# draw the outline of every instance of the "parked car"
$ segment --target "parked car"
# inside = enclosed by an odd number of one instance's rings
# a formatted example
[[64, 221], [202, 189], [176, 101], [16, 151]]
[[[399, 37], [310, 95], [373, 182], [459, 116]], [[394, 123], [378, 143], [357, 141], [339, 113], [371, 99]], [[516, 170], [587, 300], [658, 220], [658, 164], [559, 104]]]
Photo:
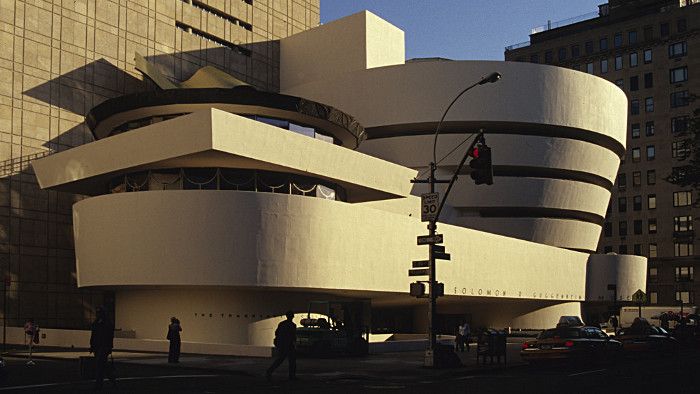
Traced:
[[623, 352], [630, 353], [669, 354], [675, 353], [678, 349], [678, 341], [668, 332], [662, 328], [652, 325], [645, 318], [636, 318], [630, 327], [619, 330], [616, 337], [623, 344]]
[[7, 373], [6, 363], [2, 357], [0, 357], [0, 382], [2, 382], [5, 380]]
[[521, 355], [522, 359], [529, 362], [563, 359], [568, 360], [610, 361], [615, 359], [622, 347], [619, 341], [611, 338], [600, 329], [596, 327], [584, 326], [571, 327], [559, 324], [557, 328], [545, 330], [539, 334], [536, 340], [526, 342], [522, 344]]

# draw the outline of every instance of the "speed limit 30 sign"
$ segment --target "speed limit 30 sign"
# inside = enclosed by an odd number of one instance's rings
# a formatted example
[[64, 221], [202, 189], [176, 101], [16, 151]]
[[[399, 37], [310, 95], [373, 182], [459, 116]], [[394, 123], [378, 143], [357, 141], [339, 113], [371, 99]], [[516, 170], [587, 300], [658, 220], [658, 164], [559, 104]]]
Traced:
[[439, 201], [439, 193], [425, 193], [421, 195], [421, 221], [426, 222], [437, 219], [436, 217]]

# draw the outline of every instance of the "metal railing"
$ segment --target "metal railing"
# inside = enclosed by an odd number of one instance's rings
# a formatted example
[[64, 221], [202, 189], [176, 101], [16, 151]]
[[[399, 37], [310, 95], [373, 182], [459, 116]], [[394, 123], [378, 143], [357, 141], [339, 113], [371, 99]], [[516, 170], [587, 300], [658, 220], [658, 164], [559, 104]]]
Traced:
[[[553, 22], [549, 21], [544, 25], [535, 27], [531, 29], [531, 35], [549, 30], [558, 28], [599, 17], [600, 14], [599, 11], [594, 11], [585, 14], [566, 19], [559, 21]], [[530, 45], [530, 41], [525, 41], [527, 42], [523, 42], [511, 45], [505, 47], [505, 51], [510, 51], [516, 49], [522, 48]]]

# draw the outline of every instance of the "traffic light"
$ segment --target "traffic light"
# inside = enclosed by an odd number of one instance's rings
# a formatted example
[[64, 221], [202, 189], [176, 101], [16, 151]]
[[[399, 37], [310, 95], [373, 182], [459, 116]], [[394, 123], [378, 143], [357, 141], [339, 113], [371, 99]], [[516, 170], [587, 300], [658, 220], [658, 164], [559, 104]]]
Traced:
[[491, 154], [491, 148], [490, 148], [484, 144], [480, 144], [474, 148], [472, 154], [473, 158], [470, 162], [471, 171], [470, 175], [477, 185], [484, 184], [490, 185], [493, 184], [493, 176]]

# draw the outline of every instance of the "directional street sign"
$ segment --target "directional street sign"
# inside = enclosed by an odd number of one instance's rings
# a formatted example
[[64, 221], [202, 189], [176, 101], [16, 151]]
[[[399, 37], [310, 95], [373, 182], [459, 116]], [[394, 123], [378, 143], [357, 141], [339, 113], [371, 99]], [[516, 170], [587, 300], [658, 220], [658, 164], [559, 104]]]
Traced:
[[429, 267], [429, 260], [420, 260], [418, 261], [412, 261], [412, 267], [415, 268], [425, 268]]
[[439, 193], [425, 193], [421, 195], [421, 222], [427, 222], [436, 219], [437, 210], [439, 202]]
[[439, 244], [443, 243], [443, 235], [441, 234], [436, 234], [433, 236], [428, 235], [422, 236], [418, 236], [417, 239], [417, 245], [435, 244]]
[[427, 268], [423, 268], [425, 269], [412, 269], [408, 271], [408, 275], [411, 276], [429, 276], [429, 271], [431, 271]]
[[437, 259], [444, 260], [451, 260], [451, 255], [448, 253], [440, 253], [436, 252], [435, 254], [434, 252], [434, 257], [437, 261]]

